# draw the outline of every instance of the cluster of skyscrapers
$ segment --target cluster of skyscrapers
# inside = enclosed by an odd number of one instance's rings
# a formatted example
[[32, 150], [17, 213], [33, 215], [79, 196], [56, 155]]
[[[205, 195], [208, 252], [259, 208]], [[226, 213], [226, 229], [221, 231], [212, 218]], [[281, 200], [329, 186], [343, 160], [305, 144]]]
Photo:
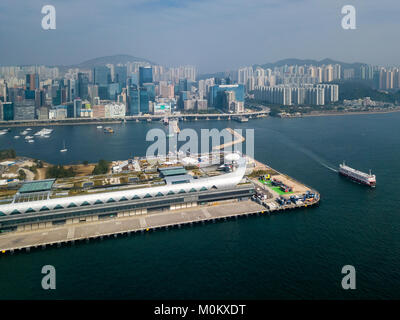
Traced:
[[281, 85], [269, 87], [270, 86], [264, 86], [256, 87], [254, 91], [254, 98], [259, 101], [264, 101], [272, 104], [291, 105], [324, 105], [335, 102], [339, 100], [339, 86], [335, 84], [320, 84], [316, 85], [291, 86]]
[[[118, 118], [129, 116], [169, 113], [176, 111], [188, 113], [207, 112], [209, 108], [219, 109], [228, 112], [243, 112], [245, 94], [243, 85], [232, 82], [230, 78], [212, 78], [196, 81], [196, 68], [192, 66], [184, 66], [169, 68], [144, 62], [131, 62], [133, 63], [99, 65], [89, 69], [72, 68], [60, 73], [57, 68], [30, 67], [24, 70], [19, 67], [2, 67], [0, 75], [0, 120], [12, 120], [53, 119], [60, 120], [68, 118]], [[21, 70], [27, 72], [21, 79]]]
[[234, 72], [227, 73], [222, 77], [198, 78], [195, 66], [166, 67], [142, 61], [135, 61], [122, 64], [97, 65], [91, 68], [73, 68], [62, 70], [56, 67], [36, 66], [0, 66], [0, 120], [64, 119], [69, 118], [119, 118], [130, 116], [171, 113], [178, 111], [185, 113], [204, 113], [214, 109], [229, 113], [244, 113], [244, 102], [247, 97], [273, 104], [288, 105], [325, 105], [339, 100], [339, 85], [334, 82], [346, 80], [365, 80], [371, 82], [377, 89], [392, 90], [400, 88], [400, 68], [386, 68], [362, 64], [293, 65], [287, 65], [271, 68], [263, 68], [259, 66], [244, 67]]
[[265, 69], [260, 67], [252, 68], [254, 67], [246, 67], [238, 70], [238, 83], [246, 85], [247, 91], [253, 91], [257, 87], [261, 87], [265, 86], [272, 87], [281, 85], [284, 86], [298, 86], [323, 83], [328, 83], [342, 78], [342, 70], [341, 65], [337, 64], [333, 65], [324, 65], [320, 66], [306, 65], [302, 66], [294, 65], [286, 65], [279, 67]]
[[400, 68], [380, 68], [379, 73], [379, 89], [383, 90], [400, 89]]

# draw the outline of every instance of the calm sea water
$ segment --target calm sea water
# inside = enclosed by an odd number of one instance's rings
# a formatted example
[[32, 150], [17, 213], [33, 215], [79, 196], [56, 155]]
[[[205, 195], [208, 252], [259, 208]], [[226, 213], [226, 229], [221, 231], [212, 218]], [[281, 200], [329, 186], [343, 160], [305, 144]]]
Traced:
[[[317, 189], [322, 195], [320, 207], [261, 217], [253, 217], [218, 223], [154, 232], [66, 247], [34, 251], [0, 258], [0, 298], [35, 299], [91, 299], [95, 298], [140, 299], [315, 299], [400, 298], [400, 215], [398, 186], [400, 181], [400, 113], [389, 114], [328, 117], [314, 117], [299, 119], [261, 119], [242, 124], [228, 121], [180, 123], [181, 128], [255, 128], [255, 155], [257, 159]], [[0, 137], [0, 149], [13, 147], [18, 154], [41, 159], [54, 163], [121, 159], [144, 154], [150, 142], [145, 142], [146, 131], [152, 128], [161, 127], [160, 123], [129, 123], [112, 126], [116, 132], [112, 135], [105, 135], [94, 126], [56, 126], [50, 139], [37, 139], [33, 145], [12, 138], [24, 128], [13, 128], [11, 133]], [[336, 168], [342, 160], [365, 171], [371, 168], [376, 175], [378, 185], [375, 190], [347, 181], [329, 168]], [[50, 292], [41, 289], [41, 267], [46, 264], [55, 265], [57, 272], [57, 289]], [[344, 291], [341, 287], [341, 270], [344, 265], [354, 265], [357, 276], [357, 290]], [[66, 154], [60, 154], [64, 139], [69, 150]]]

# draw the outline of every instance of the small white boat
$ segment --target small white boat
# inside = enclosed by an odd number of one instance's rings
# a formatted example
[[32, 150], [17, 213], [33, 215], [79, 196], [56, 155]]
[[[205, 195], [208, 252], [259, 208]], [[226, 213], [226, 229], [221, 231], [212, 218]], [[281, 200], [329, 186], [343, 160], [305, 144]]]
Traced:
[[65, 146], [65, 140], [63, 143], [63, 149], [60, 150], [60, 152], [66, 152], [67, 150]]
[[24, 138], [27, 140], [29, 140], [35, 138], [33, 136], [29, 136], [29, 135]]
[[23, 131], [21, 131], [20, 133], [21, 135], [25, 135], [29, 132], [25, 130]]
[[34, 141], [35, 140], [31, 139], [27, 141], [30, 143], [33, 143]]
[[13, 137], [15, 138], [16, 139], [20, 138], [21, 137], [17, 135]]
[[7, 132], [8, 131], [0, 131], [0, 135], [5, 135]]
[[100, 129], [103, 128], [101, 125], [96, 127], [98, 128], [96, 129]]
[[49, 135], [52, 131], [52, 129], [42, 128], [44, 129], [42, 129], [34, 134], [34, 135], [44, 137], [42, 136]]
[[32, 129], [31, 128], [27, 128], [26, 131], [31, 131]]

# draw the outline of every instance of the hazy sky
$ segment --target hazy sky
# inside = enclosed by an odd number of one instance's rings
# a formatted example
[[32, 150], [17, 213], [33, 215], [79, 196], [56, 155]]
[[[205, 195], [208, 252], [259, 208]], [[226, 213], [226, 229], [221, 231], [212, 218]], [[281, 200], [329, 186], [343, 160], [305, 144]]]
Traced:
[[[164, 65], [194, 64], [203, 72], [222, 71], [256, 63], [272, 62], [286, 58], [301, 58], [322, 59], [327, 57], [347, 62], [357, 61], [375, 64], [400, 64], [400, 43], [399, 39], [400, 23], [400, 1], [394, 0], [181, 0], [0, 0], [0, 65], [21, 64], [74, 64], [96, 57], [115, 54], [128, 54], [145, 58]], [[357, 30], [344, 30], [341, 26], [341, 7], [348, 4], [356, 8]], [[41, 26], [41, 7], [48, 4], [56, 6], [56, 30], [43, 30]]]

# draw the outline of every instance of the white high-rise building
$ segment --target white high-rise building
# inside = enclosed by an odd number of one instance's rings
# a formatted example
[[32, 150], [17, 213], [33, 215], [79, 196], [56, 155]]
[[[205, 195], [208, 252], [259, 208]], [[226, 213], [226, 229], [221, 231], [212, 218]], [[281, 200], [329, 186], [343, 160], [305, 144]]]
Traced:
[[245, 68], [240, 68], [238, 71], [238, 84], [240, 84], [247, 85], [249, 77], [253, 77], [253, 68], [251, 67], [243, 67]]

